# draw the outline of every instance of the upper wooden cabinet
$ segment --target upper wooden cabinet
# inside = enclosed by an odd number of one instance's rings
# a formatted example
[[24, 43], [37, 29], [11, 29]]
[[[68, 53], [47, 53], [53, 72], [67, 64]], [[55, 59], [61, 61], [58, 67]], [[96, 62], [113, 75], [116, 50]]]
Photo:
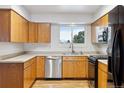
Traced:
[[34, 43], [50, 43], [51, 39], [51, 25], [48, 23], [38, 23], [30, 22], [25, 19], [21, 16], [12, 10], [10, 9], [1, 9], [0, 12], [0, 42], [18, 42], [27, 43], [25, 42]]
[[48, 23], [37, 23], [29, 22], [29, 43], [50, 43], [51, 39], [51, 25]]
[[91, 25], [91, 39], [92, 43], [98, 43], [97, 36], [96, 26], [97, 27], [107, 27], [108, 25], [108, 14], [106, 14], [106, 15], [102, 17], [93, 23]]
[[51, 39], [51, 25], [48, 23], [38, 23], [38, 43], [50, 43]]
[[12, 10], [0, 10], [0, 41], [3, 42], [28, 42], [28, 21], [26, 20], [21, 16]]
[[29, 40], [28, 38], [29, 41], [27, 42], [32, 43], [36, 43], [37, 41], [37, 35], [38, 37], [37, 29], [37, 25], [38, 27], [37, 23], [29, 22]]

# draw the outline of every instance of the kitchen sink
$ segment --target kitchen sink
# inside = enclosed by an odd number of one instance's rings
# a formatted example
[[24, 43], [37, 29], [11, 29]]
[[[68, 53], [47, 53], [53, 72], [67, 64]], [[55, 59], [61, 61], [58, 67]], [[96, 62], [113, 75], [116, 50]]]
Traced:
[[84, 53], [80, 52], [73, 52], [75, 53], [70, 52], [68, 53], [64, 53], [64, 55], [82, 55]]

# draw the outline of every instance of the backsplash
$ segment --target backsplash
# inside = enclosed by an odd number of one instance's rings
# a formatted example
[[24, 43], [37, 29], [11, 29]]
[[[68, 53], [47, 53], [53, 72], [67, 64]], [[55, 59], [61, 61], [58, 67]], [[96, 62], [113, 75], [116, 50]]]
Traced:
[[12, 43], [4, 42], [0, 42], [0, 56], [11, 54], [16, 53], [22, 52], [23, 50], [23, 44], [21, 43]]

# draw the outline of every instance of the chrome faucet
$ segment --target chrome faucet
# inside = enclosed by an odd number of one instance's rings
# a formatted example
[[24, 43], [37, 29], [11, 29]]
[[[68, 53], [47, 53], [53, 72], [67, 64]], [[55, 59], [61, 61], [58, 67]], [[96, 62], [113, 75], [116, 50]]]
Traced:
[[71, 42], [70, 45], [69, 49], [70, 47], [71, 49], [71, 53], [75, 53], [74, 48], [73, 42]]

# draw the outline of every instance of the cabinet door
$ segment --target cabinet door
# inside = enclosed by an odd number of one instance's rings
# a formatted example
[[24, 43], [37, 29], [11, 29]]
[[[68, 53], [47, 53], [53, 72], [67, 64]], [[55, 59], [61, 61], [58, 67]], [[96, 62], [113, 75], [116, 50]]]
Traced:
[[103, 64], [99, 62], [98, 65], [98, 87], [101, 88], [106, 88], [107, 86], [107, 65]]
[[1, 63], [0, 66], [0, 88], [22, 88], [23, 86], [23, 64], [19, 63], [20, 64], [16, 63]]
[[98, 87], [101, 88], [106, 88], [107, 86], [107, 73], [103, 71], [100, 69], [98, 69]]
[[10, 11], [8, 10], [0, 10], [0, 41], [3, 42], [9, 42], [10, 40]]
[[36, 77], [39, 78], [44, 78], [45, 76], [45, 57], [37, 57], [36, 70]]
[[34, 58], [30, 61], [32, 61], [31, 68], [31, 82], [32, 84], [35, 80], [36, 76], [36, 58]]
[[36, 58], [34, 58], [28, 61], [29, 62], [24, 63], [24, 87], [27, 88], [31, 87], [31, 86], [34, 81], [36, 77]]
[[36, 43], [37, 41], [37, 23], [29, 22], [29, 41], [27, 42], [32, 43]]
[[27, 42], [28, 40], [28, 21], [26, 20], [22, 17], [13, 11], [11, 11], [11, 24], [10, 22], [11, 26], [11, 35], [10, 39], [11, 37], [11, 42]]
[[21, 24], [20, 20], [19, 15], [18, 16], [15, 12], [11, 11], [11, 37], [10, 35], [11, 42], [20, 42], [20, 34], [21, 36], [20, 29], [20, 24], [21, 26], [20, 22]]
[[62, 69], [63, 67], [63, 75], [62, 73], [63, 78], [74, 78], [74, 64], [75, 63], [71, 62], [66, 61], [68, 62], [64, 61], [63, 64]]
[[24, 88], [29, 88], [31, 84], [31, 67], [27, 67], [24, 71]]
[[50, 24], [46, 24], [40, 23], [42, 24], [38, 24], [38, 42], [41, 43], [50, 43], [51, 39], [51, 25]]
[[86, 62], [75, 62], [74, 65], [74, 77], [77, 78], [86, 78], [87, 76], [86, 67], [87, 69], [86, 64]]

